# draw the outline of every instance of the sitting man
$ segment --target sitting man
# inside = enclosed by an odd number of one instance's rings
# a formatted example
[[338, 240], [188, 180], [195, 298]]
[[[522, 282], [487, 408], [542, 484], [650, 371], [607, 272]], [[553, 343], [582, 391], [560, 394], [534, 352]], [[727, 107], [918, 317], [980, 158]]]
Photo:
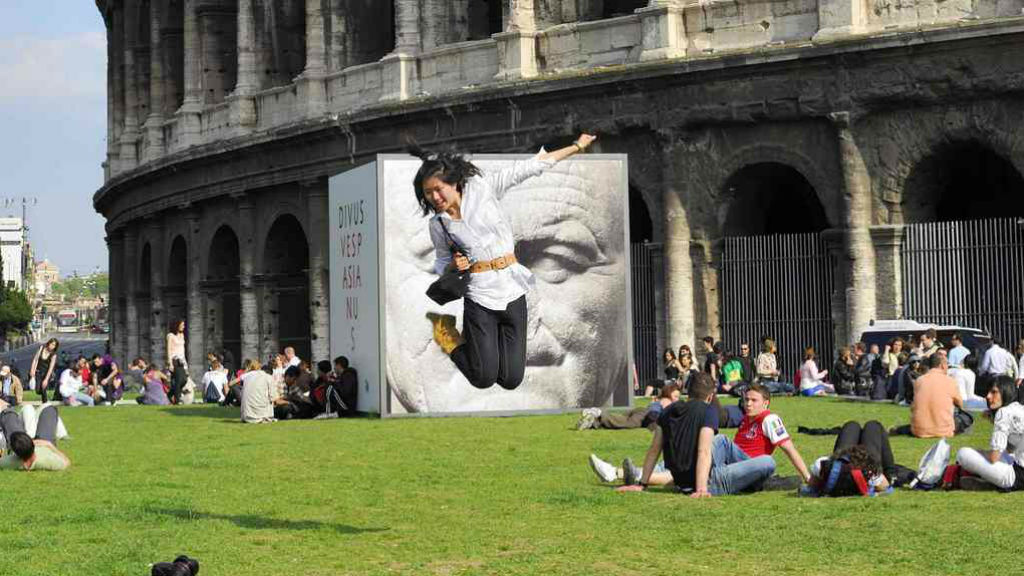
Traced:
[[59, 392], [65, 404], [71, 406], [76, 406], [80, 405], [95, 406], [95, 400], [91, 393], [91, 388], [84, 385], [81, 373], [83, 366], [82, 362], [73, 363], [73, 364], [62, 372], [59, 382]]
[[0, 459], [0, 469], [13, 470], [44, 470], [57, 471], [66, 470], [70, 465], [70, 460], [56, 446], [59, 419], [56, 407], [51, 405], [42, 409], [36, 422], [36, 432], [35, 441], [26, 431], [26, 423], [18, 413], [9, 409], [0, 413], [0, 427], [11, 451]]
[[667, 384], [660, 390], [658, 399], [646, 406], [635, 407], [626, 412], [613, 412], [605, 413], [599, 408], [588, 408], [584, 410], [576, 426], [577, 430], [596, 429], [623, 429], [648, 428], [653, 431], [664, 408], [677, 401], [680, 396], [680, 390], [678, 384]]
[[17, 375], [13, 374], [9, 365], [3, 365], [0, 369], [0, 409], [20, 405], [23, 401], [23, 386]]
[[[781, 448], [800, 475], [800, 479], [807, 483], [811, 478], [810, 472], [796, 448], [780, 417], [769, 410], [771, 394], [767, 387], [760, 384], [754, 384], [745, 392], [744, 415], [733, 440], [736, 449], [743, 453], [735, 455], [740, 461], [767, 455], [771, 456], [776, 448]], [[627, 485], [632, 484], [641, 477], [642, 471], [636, 468], [628, 458], [623, 463], [622, 471], [611, 471], [611, 465], [601, 461], [592, 455], [591, 466], [604, 480], [611, 481], [618, 477], [623, 477]], [[801, 481], [795, 477], [773, 477], [770, 486], [763, 486], [767, 489], [797, 489]]]
[[284, 395], [274, 401], [274, 417], [280, 420], [293, 419], [310, 419], [316, 414], [316, 407], [310, 396], [312, 380], [310, 374], [295, 366], [289, 366], [284, 373], [284, 379], [286, 386]]
[[[714, 380], [703, 374], [694, 378], [688, 393], [689, 401], [675, 403], [666, 408], [659, 420], [651, 445], [646, 455], [639, 485], [619, 487], [622, 491], [643, 490], [650, 484], [674, 484], [677, 490], [697, 498], [738, 493], [760, 488], [775, 472], [775, 463], [771, 456], [765, 455], [749, 458], [728, 438], [718, 434], [719, 415], [713, 404], [716, 386]], [[655, 466], [661, 452], [665, 452], [665, 465], [669, 472], [655, 472]]]
[[942, 354], [933, 354], [926, 360], [930, 369], [914, 381], [913, 386], [914, 390], [910, 424], [894, 428], [889, 431], [889, 435], [912, 435], [919, 438], [949, 438], [966, 430], [956, 430], [954, 408], [965, 409], [957, 381], [946, 374], [948, 366], [946, 356]]
[[745, 415], [734, 437], [734, 444], [748, 457], [752, 458], [764, 455], [772, 455], [776, 448], [781, 448], [805, 483], [811, 479], [809, 470], [799, 454], [780, 417], [769, 410], [771, 394], [768, 388], [759, 384], [754, 384], [745, 392]]
[[334, 369], [337, 379], [335, 387], [345, 408], [342, 415], [354, 415], [356, 411], [358, 390], [358, 374], [356, 370], [350, 366], [348, 358], [344, 356], [339, 356], [334, 359]]
[[144, 394], [145, 388], [145, 376], [148, 366], [146, 361], [141, 357], [136, 357], [121, 374], [124, 390], [125, 392], [134, 391]]

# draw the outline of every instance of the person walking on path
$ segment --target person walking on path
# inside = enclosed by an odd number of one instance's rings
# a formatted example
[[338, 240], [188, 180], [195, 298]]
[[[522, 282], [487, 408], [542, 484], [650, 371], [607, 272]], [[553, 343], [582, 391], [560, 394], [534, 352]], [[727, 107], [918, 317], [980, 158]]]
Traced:
[[59, 341], [55, 338], [50, 338], [44, 345], [39, 348], [33, 358], [30, 370], [30, 384], [29, 388], [37, 390], [43, 403], [48, 402], [48, 393], [50, 389], [54, 373], [59, 346]]

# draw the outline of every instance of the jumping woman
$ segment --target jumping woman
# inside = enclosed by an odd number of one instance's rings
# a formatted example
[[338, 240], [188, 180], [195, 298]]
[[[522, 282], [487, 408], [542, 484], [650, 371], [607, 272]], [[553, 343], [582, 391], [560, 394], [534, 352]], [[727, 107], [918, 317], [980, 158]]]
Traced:
[[491, 172], [482, 171], [458, 153], [434, 153], [412, 146], [409, 151], [423, 161], [414, 179], [415, 194], [424, 216], [430, 216], [429, 231], [435, 251], [435, 274], [454, 269], [471, 272], [464, 301], [462, 334], [457, 330], [454, 316], [429, 313], [434, 339], [472, 385], [482, 389], [496, 384], [508, 390], [518, 388], [525, 374], [527, 317], [526, 293], [534, 281], [532, 273], [517, 261], [514, 251], [515, 243], [511, 226], [501, 211], [500, 198], [511, 188], [532, 177], [540, 174], [556, 163], [586, 149], [597, 138], [592, 135], [582, 133], [572, 145], [549, 153], [543, 152], [526, 161], [518, 161], [508, 168]]

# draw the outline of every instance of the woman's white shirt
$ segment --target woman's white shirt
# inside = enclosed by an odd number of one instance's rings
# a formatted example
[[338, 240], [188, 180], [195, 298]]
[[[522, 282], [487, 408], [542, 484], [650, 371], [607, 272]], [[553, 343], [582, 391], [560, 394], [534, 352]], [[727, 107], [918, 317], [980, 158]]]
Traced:
[[[434, 272], [441, 275], [452, 260], [448, 237], [442, 227], [442, 219], [448, 232], [471, 262], [488, 261], [514, 252], [515, 242], [510, 224], [504, 216], [499, 201], [508, 190], [529, 178], [540, 174], [556, 162], [539, 158], [546, 152], [542, 151], [528, 160], [514, 162], [510, 168], [494, 171], [487, 171], [466, 181], [461, 200], [461, 220], [454, 220], [446, 213], [435, 214], [430, 220], [429, 228], [431, 240], [435, 249]], [[507, 268], [472, 275], [466, 297], [490, 310], [505, 310], [507, 305], [526, 293], [534, 282], [533, 274], [522, 264], [517, 263]]]
[[1024, 465], [1024, 406], [1017, 402], [1013, 402], [999, 409], [995, 414], [991, 439], [991, 450], [1011, 452], [1018, 465]]
[[823, 380], [815, 362], [812, 360], [806, 360], [800, 369], [801, 377], [800, 390], [806, 390], [823, 383]]

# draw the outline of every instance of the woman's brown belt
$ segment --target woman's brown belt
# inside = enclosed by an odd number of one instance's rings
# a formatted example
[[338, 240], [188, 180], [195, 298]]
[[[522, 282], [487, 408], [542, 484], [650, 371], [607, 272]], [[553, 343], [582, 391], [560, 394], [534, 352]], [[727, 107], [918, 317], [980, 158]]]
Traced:
[[486, 261], [479, 261], [472, 264], [468, 270], [472, 273], [480, 273], [495, 270], [502, 270], [518, 262], [514, 252], [492, 260]]

